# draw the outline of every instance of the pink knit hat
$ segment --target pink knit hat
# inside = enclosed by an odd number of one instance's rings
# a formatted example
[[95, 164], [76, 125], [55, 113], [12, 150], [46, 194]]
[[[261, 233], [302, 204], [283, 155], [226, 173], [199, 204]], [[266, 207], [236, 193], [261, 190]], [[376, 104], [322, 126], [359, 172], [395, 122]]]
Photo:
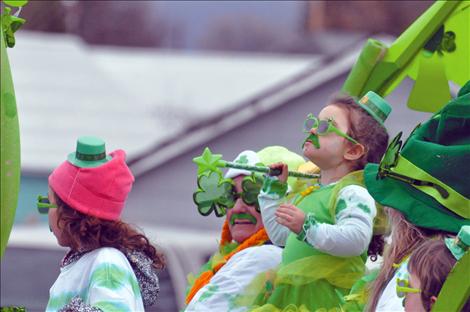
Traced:
[[68, 160], [64, 162], [52, 172], [48, 179], [50, 188], [68, 205], [72, 208], [88, 215], [108, 220], [118, 220], [120, 216], [129, 192], [135, 179], [125, 162], [126, 153], [122, 150], [117, 150], [109, 154], [112, 158], [106, 162], [95, 167], [79, 167], [73, 164]]

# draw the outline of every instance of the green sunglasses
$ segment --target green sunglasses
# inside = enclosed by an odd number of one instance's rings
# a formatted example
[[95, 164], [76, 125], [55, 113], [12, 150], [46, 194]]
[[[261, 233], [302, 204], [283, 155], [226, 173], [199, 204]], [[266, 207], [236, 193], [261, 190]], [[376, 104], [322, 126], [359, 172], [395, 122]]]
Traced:
[[[242, 189], [242, 193], [236, 193], [234, 187], [232, 190], [235, 201], [241, 197], [244, 203], [250, 206], [255, 206], [256, 211], [260, 212], [258, 200], [258, 195], [262, 187], [263, 183], [263, 179], [254, 175], [250, 175], [243, 178], [242, 184], [241, 185]], [[227, 207], [230, 208], [232, 207]]]
[[405, 297], [407, 293], [421, 293], [421, 289], [409, 287], [410, 285], [409, 278], [408, 263], [409, 259], [407, 259], [402, 265], [397, 273], [397, 282], [396, 291], [397, 295], [400, 299]]
[[227, 209], [233, 208], [237, 199], [241, 198], [247, 205], [254, 206], [259, 213], [258, 195], [261, 189], [263, 182], [263, 178], [253, 175], [244, 177], [241, 184], [242, 192], [236, 193], [232, 179], [222, 179], [217, 173], [213, 172], [209, 174], [203, 174], [198, 176], [198, 190], [193, 193], [193, 202], [197, 205], [199, 213], [204, 216], [211, 214], [213, 210], [217, 217], [221, 217], [225, 215]]
[[396, 291], [397, 295], [399, 298], [403, 298], [405, 297], [407, 293], [421, 293], [422, 290], [421, 289], [409, 287], [409, 278], [403, 279], [397, 278], [397, 282]]
[[310, 133], [311, 129], [316, 129], [316, 134], [320, 136], [325, 135], [332, 132], [346, 139], [354, 144], [359, 144], [359, 142], [337, 128], [333, 125], [334, 121], [333, 119], [326, 119], [320, 120], [312, 114], [308, 114], [306, 119], [304, 123], [304, 133]]
[[48, 214], [49, 209], [53, 208], [57, 208], [57, 205], [53, 204], [51, 204], [48, 197], [46, 196], [38, 195], [37, 200], [37, 208], [39, 213], [42, 214]]

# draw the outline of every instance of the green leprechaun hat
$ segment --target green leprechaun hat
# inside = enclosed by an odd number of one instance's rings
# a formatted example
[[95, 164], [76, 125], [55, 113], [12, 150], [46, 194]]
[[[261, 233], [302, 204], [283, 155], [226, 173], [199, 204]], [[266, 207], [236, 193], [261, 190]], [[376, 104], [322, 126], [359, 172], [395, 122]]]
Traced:
[[401, 133], [391, 142], [379, 165], [375, 164], [368, 164], [364, 171], [365, 182], [368, 190], [375, 200], [381, 204], [401, 211], [409, 222], [421, 227], [457, 233], [462, 226], [470, 224], [470, 93], [470, 80], [460, 91], [457, 98], [452, 100], [429, 120], [422, 125], [418, 125], [401, 148]]
[[392, 109], [389, 103], [380, 96], [373, 91], [369, 91], [359, 100], [357, 102], [358, 105], [369, 113], [380, 125], [384, 126], [384, 123], [390, 113]]
[[113, 158], [109, 155], [106, 155], [105, 142], [100, 138], [92, 136], [82, 136], [77, 140], [76, 151], [68, 155], [68, 161], [74, 165], [81, 168], [91, 168], [100, 166]]

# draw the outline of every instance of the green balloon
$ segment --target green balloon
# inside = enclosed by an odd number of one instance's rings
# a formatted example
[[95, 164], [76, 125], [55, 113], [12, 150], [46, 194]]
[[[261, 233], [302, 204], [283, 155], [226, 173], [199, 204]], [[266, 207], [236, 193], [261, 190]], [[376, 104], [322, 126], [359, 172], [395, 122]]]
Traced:
[[0, 91], [0, 113], [1, 125], [0, 132], [1, 140], [0, 149], [1, 153], [0, 162], [0, 170], [1, 174], [0, 187], [1, 200], [0, 215], [0, 235], [0, 258], [2, 257], [5, 250], [14, 220], [18, 199], [20, 183], [20, 145], [19, 126], [14, 89], [3, 33], [3, 27], [0, 22], [1, 68], [0, 66], [1, 77], [0, 81], [1, 85]]

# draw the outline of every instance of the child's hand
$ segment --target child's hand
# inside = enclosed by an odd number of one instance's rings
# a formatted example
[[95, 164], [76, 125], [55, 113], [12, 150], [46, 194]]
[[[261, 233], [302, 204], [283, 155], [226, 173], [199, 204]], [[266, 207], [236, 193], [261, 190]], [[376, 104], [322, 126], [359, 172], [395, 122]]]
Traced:
[[297, 234], [301, 232], [302, 228], [305, 218], [305, 213], [301, 210], [295, 206], [291, 204], [281, 204], [279, 208], [276, 210], [275, 214], [277, 218], [276, 221], [280, 224], [285, 226], [293, 232]]
[[275, 163], [269, 166], [270, 169], [273, 170], [277, 170], [281, 172], [281, 173], [277, 176], [280, 182], [285, 183], [286, 183], [288, 175], [288, 165], [284, 163], [278, 162], [280, 163]]

